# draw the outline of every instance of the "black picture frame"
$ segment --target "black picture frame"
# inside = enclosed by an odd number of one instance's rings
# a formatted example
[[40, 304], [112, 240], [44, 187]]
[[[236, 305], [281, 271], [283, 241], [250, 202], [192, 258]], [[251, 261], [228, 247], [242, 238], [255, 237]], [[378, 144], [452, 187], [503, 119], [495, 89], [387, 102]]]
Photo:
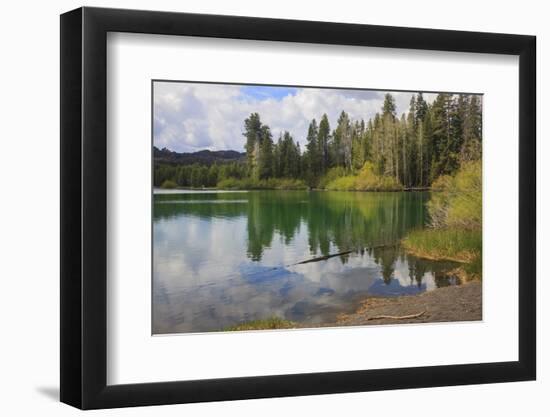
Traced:
[[[90, 409], [335, 393], [533, 380], [536, 376], [536, 88], [536, 38], [531, 36], [288, 20], [83, 7], [61, 15], [61, 285], [61, 353], [61, 401], [82, 409]], [[404, 368], [297, 374], [118, 385], [106, 385], [107, 367], [107, 180], [106, 41], [108, 32], [120, 32], [311, 43], [514, 55], [519, 56], [519, 277], [519, 361]]]

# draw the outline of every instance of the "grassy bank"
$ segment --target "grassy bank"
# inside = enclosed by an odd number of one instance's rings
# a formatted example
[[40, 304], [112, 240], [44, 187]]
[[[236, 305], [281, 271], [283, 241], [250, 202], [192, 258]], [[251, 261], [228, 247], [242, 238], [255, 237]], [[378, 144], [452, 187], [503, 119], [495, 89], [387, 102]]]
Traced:
[[482, 208], [481, 161], [464, 163], [460, 170], [453, 176], [443, 176], [434, 182], [434, 186], [439, 192], [433, 194], [427, 205], [431, 221], [431, 228], [411, 232], [403, 240], [403, 246], [410, 253], [416, 256], [436, 260], [450, 260], [463, 263], [462, 271], [469, 278], [481, 278], [482, 262]]
[[482, 235], [481, 230], [464, 230], [453, 228], [447, 229], [434, 229], [418, 230], [410, 233], [402, 242], [405, 249], [409, 253], [418, 257], [434, 260], [448, 260], [463, 263], [456, 272], [467, 280], [481, 278], [482, 268]]
[[445, 229], [429, 229], [413, 231], [406, 236], [402, 242], [403, 246], [408, 253], [418, 257], [433, 260], [448, 260], [458, 262], [462, 264], [457, 270], [457, 274], [467, 280], [476, 279], [481, 279], [482, 273], [482, 234], [481, 230], [466, 230], [454, 228], [449, 228]]
[[452, 229], [431, 229], [412, 231], [403, 241], [403, 245], [408, 252], [416, 256], [436, 260], [449, 260], [464, 263], [469, 263], [474, 261], [477, 256], [481, 253], [482, 247], [482, 235], [480, 230], [473, 231], [450, 228]]
[[294, 322], [276, 317], [272, 317], [267, 319], [250, 321], [233, 326], [228, 327], [223, 329], [223, 331], [264, 330], [287, 329], [295, 328], [297, 326]]

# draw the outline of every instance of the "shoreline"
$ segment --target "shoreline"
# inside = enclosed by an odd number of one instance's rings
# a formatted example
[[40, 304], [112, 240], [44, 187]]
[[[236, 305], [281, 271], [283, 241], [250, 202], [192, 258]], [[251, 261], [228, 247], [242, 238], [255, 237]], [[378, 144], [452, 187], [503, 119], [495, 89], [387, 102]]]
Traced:
[[357, 326], [411, 324], [482, 321], [482, 284], [480, 280], [475, 280], [458, 285], [443, 287], [419, 294], [411, 295], [403, 295], [395, 297], [369, 296], [361, 301], [355, 312], [339, 314], [335, 321], [319, 324], [298, 323], [276, 317], [248, 322], [222, 329], [220, 331], [246, 331], [296, 329], [331, 328]]
[[400, 190], [391, 189], [385, 190], [329, 190], [321, 188], [288, 189], [282, 188], [218, 188], [214, 187], [198, 188], [169, 188], [153, 187], [153, 193], [158, 191], [162, 192], [193, 191], [202, 191], [206, 192], [219, 191], [231, 191], [236, 192], [243, 191], [309, 191], [332, 192], [367, 192], [371, 193], [382, 192], [388, 193], [389, 192], [415, 192], [438, 191], [428, 187], [422, 188], [404, 188]]
[[[482, 321], [482, 288], [481, 281], [476, 280], [458, 285], [439, 288], [416, 295], [406, 295], [395, 297], [369, 297], [362, 301], [358, 309], [353, 313], [341, 314], [334, 323], [323, 324], [321, 327], [372, 325], [448, 322]], [[392, 316], [400, 318], [391, 318], [387, 316]]]

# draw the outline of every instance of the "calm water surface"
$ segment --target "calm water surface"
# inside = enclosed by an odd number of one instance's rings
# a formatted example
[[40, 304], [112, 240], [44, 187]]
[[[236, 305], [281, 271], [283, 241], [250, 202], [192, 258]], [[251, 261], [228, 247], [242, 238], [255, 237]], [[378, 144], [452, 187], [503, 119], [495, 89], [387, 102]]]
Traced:
[[[391, 296], [420, 293], [442, 286], [459, 284], [458, 280], [447, 273], [456, 265], [445, 262], [432, 262], [413, 257], [404, 253], [398, 243], [409, 230], [424, 227], [428, 218], [425, 204], [430, 196], [425, 192], [378, 193], [348, 192], [301, 191], [201, 192], [171, 191], [154, 194], [153, 247], [153, 333], [203, 332], [220, 330], [242, 322], [276, 316], [305, 324], [315, 325], [333, 322], [339, 313], [355, 311], [360, 300], [370, 295]], [[316, 262], [298, 264], [303, 261], [348, 251], [352, 252]]]

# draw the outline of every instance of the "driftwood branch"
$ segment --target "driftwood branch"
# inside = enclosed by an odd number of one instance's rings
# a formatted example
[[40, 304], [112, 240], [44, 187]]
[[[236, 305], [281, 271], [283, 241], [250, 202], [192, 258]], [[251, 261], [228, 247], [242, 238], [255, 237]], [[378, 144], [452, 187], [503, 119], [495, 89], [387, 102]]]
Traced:
[[426, 311], [422, 311], [422, 312], [416, 314], [400, 316], [382, 315], [375, 316], [368, 318], [367, 319], [367, 320], [386, 319], [392, 319], [397, 320], [410, 319], [417, 318], [423, 315]]

